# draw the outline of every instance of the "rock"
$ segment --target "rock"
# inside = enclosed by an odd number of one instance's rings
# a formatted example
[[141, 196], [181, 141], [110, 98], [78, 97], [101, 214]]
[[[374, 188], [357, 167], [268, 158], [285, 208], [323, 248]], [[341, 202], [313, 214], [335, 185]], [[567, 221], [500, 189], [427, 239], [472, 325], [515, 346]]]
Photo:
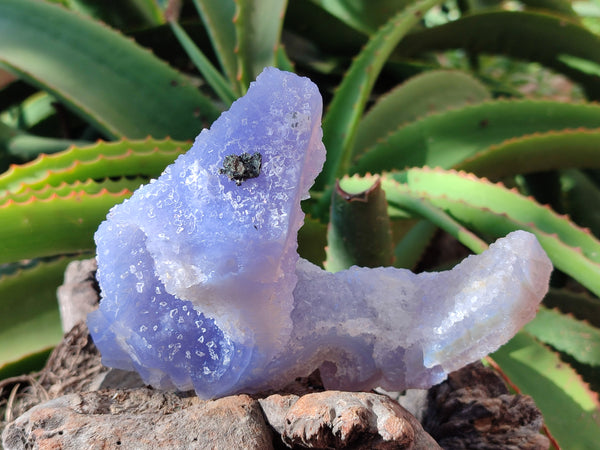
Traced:
[[[309, 394], [296, 399], [275, 398], [270, 400], [272, 396], [265, 400], [275, 409], [283, 409], [288, 401], [291, 405], [285, 416], [283, 423], [282, 439], [287, 445], [305, 448], [399, 449], [433, 449], [440, 448], [434, 440], [423, 429], [419, 423], [410, 413], [386, 396], [369, 393], [357, 393], [334, 391], [326, 391], [319, 393]], [[270, 423], [277, 429], [282, 425], [269, 419]]]
[[88, 260], [74, 261], [69, 264], [65, 272], [64, 283], [58, 288], [57, 293], [60, 311], [63, 333], [69, 332], [78, 322], [86, 320], [87, 314], [97, 309], [99, 296], [95, 274], [97, 268], [96, 259], [86, 259]]
[[402, 392], [390, 392], [380, 388], [373, 390], [377, 393], [385, 395], [389, 397], [397, 402], [414, 416], [421, 423], [427, 410], [428, 398], [428, 390], [420, 389], [408, 389]]
[[267, 421], [276, 432], [281, 435], [285, 429], [285, 418], [287, 413], [291, 407], [300, 397], [293, 394], [285, 395], [275, 394], [258, 400], [260, 404]]
[[258, 402], [245, 395], [224, 398], [213, 401], [203, 401], [195, 397], [182, 397], [173, 393], [143, 389], [129, 390], [109, 390], [67, 395], [36, 406], [7, 426], [2, 436], [2, 444], [6, 450], [35, 449], [143, 448], [164, 449], [215, 448], [219, 449], [238, 448], [267, 450], [273, 448], [271, 431], [265, 422]]
[[543, 424], [543, 419], [532, 398], [526, 395], [511, 395], [503, 381], [493, 370], [486, 368], [480, 363], [475, 363], [451, 374], [445, 382], [430, 389], [428, 411], [423, 424], [425, 428], [438, 442], [443, 448], [460, 449], [497, 449], [508, 450], [531, 449], [549, 449], [549, 440], [539, 432]]

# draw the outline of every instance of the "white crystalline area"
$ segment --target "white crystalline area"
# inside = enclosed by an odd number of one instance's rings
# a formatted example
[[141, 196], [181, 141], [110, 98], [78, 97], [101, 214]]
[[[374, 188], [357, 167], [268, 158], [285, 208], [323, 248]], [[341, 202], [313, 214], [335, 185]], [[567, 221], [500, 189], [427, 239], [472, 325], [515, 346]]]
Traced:
[[395, 392], [410, 388], [428, 388], [444, 380], [447, 374], [483, 357], [507, 342], [522, 326], [534, 318], [539, 304], [547, 291], [552, 264], [533, 234], [523, 231], [515, 231], [491, 245], [483, 254], [470, 256], [451, 270], [445, 272], [415, 274], [407, 270], [391, 268], [353, 268], [333, 274], [325, 271], [305, 260], [299, 260], [297, 267], [298, 283], [294, 291], [293, 330], [290, 343], [281, 356], [262, 369], [257, 376], [248, 371], [238, 382], [240, 391], [259, 391], [263, 389], [280, 387], [297, 377], [307, 375], [318, 368], [325, 386], [330, 389], [349, 390], [368, 390], [379, 386]]
[[408, 388], [427, 388], [444, 380], [447, 374], [494, 351], [507, 341], [525, 324], [535, 317], [538, 305], [547, 291], [552, 265], [534, 235], [524, 231], [515, 231], [493, 244], [483, 254], [470, 256], [451, 270], [444, 272], [415, 274], [407, 270], [388, 268], [371, 269], [355, 267], [334, 274], [326, 272], [306, 261], [300, 260], [297, 270], [299, 280], [294, 292], [295, 308], [292, 314], [294, 325], [292, 342], [296, 343], [296, 348], [288, 350], [291, 359], [311, 360], [290, 355], [319, 353], [317, 360], [324, 383], [329, 388], [349, 390], [371, 389], [378, 386], [391, 390], [402, 390]]
[[[380, 386], [390, 390], [430, 386], [443, 380], [446, 374], [495, 350], [535, 315], [536, 308], [546, 292], [552, 265], [533, 235], [519, 230], [498, 241], [482, 254], [468, 258], [449, 272], [418, 274], [392, 268], [355, 268], [331, 274], [297, 256], [297, 234], [304, 217], [300, 206], [325, 159], [320, 123], [322, 103], [317, 87], [307, 79], [271, 68], [264, 71], [244, 95], [207, 130], [203, 130], [190, 150], [164, 171], [160, 178], [136, 191], [129, 200], [113, 208], [96, 233], [98, 275], [102, 298], [99, 309], [88, 316], [88, 326], [106, 366], [138, 371], [145, 382], [159, 388], [194, 389], [200, 397], [206, 398], [278, 388], [318, 368], [327, 387], [347, 390], [369, 389]], [[261, 158], [260, 170], [256, 171], [257, 153]]]

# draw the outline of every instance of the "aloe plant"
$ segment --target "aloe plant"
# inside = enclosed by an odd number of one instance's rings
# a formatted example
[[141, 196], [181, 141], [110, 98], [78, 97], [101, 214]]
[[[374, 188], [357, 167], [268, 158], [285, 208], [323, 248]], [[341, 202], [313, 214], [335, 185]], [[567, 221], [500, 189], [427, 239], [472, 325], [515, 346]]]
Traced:
[[[523, 1], [523, 11], [501, 11], [483, 2], [462, 2], [459, 9], [440, 0], [371, 1], [193, 0], [178, 12], [176, 2], [124, 0], [117, 5], [86, 1], [3, 0], [0, 4], [0, 174], [0, 310], [4, 311], [0, 347], [11, 351], [0, 354], [0, 377], [33, 366], [61, 336], [53, 293], [69, 258], [94, 255], [93, 232], [111, 206], [123, 200], [187, 149], [196, 134], [247, 89], [248, 84], [266, 64], [297, 71], [319, 83], [327, 104], [323, 126], [328, 159], [304, 208], [308, 216], [299, 235], [299, 252], [313, 262], [335, 271], [353, 264], [416, 268], [437, 234], [448, 233], [473, 252], [483, 251], [491, 240], [517, 228], [534, 232], [558, 269], [554, 284], [536, 319], [490, 358], [517, 388], [533, 396], [543, 413], [552, 441], [566, 448], [593, 448], [600, 432], [597, 378], [600, 374], [600, 216], [597, 207], [600, 196], [600, 107], [600, 43], [598, 19], [565, 1]], [[569, 101], [553, 86], [556, 79], [565, 87]], [[544, 205], [535, 195], [551, 192]], [[555, 91], [564, 101], [541, 96]]]

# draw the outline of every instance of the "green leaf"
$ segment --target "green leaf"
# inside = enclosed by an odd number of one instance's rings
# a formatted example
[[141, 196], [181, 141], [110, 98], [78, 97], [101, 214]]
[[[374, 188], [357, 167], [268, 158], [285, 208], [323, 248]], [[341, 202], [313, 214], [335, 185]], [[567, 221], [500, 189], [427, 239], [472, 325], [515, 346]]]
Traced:
[[303, 226], [300, 229], [298, 233], [298, 253], [302, 258], [306, 259], [314, 264], [322, 267], [326, 257], [325, 249], [327, 242], [327, 226], [318, 220], [306, 215]]
[[56, 294], [56, 287], [62, 283], [65, 267], [74, 258], [63, 258], [50, 263], [40, 263], [32, 269], [23, 270], [14, 275], [1, 277], [0, 282], [0, 370], [4, 369], [6, 364], [17, 361], [28, 355], [47, 349], [57, 344], [62, 339], [62, 332]]
[[331, 204], [330, 223], [328, 229], [325, 269], [331, 272], [335, 272], [346, 269], [354, 265], [362, 267], [368, 267], [391, 266], [393, 259], [390, 221], [387, 211], [387, 204], [384, 192], [381, 188], [380, 178], [375, 177], [355, 178], [343, 178], [336, 186]]
[[162, 172], [167, 165], [173, 162], [178, 155], [182, 153], [189, 147], [188, 143], [176, 141], [169, 139], [161, 140], [148, 139], [144, 140], [123, 140], [116, 142], [101, 142], [85, 147], [74, 147], [66, 151], [51, 155], [41, 155], [35, 160], [22, 165], [12, 165], [10, 169], [0, 176], [0, 196], [7, 192], [18, 192], [25, 188], [40, 189], [47, 185], [56, 186], [63, 182], [72, 183], [78, 180], [85, 181], [90, 178], [95, 179], [103, 179], [109, 177], [139, 176], [156, 177]]
[[228, 107], [235, 101], [237, 97], [223, 76], [217, 71], [209, 60], [195, 44], [182, 27], [177, 22], [170, 22], [171, 28], [182, 46], [194, 64], [210, 86], [224, 103]]
[[62, 151], [73, 145], [88, 145], [89, 142], [36, 136], [7, 126], [0, 122], [0, 150], [11, 156], [13, 159], [28, 160], [42, 153], [54, 153]]
[[113, 205], [121, 202], [130, 196], [132, 192], [124, 191], [117, 193], [101, 192], [97, 194], [88, 194], [79, 190], [61, 198], [56, 195], [40, 201], [34, 197], [20, 204], [10, 199], [0, 205], [0, 264], [25, 259], [86, 251], [94, 248], [93, 235], [99, 225]]
[[393, 17], [374, 35], [353, 62], [337, 90], [323, 121], [323, 140], [328, 152], [327, 158], [322, 171], [315, 181], [314, 189], [323, 191], [326, 186], [333, 186], [335, 179], [341, 177], [348, 169], [357, 126], [375, 82], [383, 66], [396, 45], [401, 40], [429, 9], [442, 2], [439, 0], [421, 0], [409, 6]]
[[580, 58], [570, 55], [558, 54], [558, 60], [563, 63], [567, 66], [586, 74], [591, 75], [600, 76], [600, 64], [589, 60]]
[[283, 46], [278, 46], [276, 53], [276, 67], [283, 71], [294, 72], [294, 64], [289, 58]]
[[532, 396], [543, 415], [545, 423], [562, 448], [569, 449], [592, 449], [597, 446], [600, 429], [600, 408], [597, 397], [581, 379], [579, 375], [565, 363], [561, 362], [557, 355], [541, 344], [527, 332], [521, 331], [510, 341], [490, 356], [501, 366], [503, 371], [522, 392]]
[[531, 8], [535, 10], [546, 10], [550, 12], [554, 12], [562, 14], [567, 16], [576, 17], [576, 14], [572, 7], [570, 0], [522, 0], [522, 2], [526, 7]]
[[344, 23], [361, 32], [367, 35], [371, 35], [392, 16], [411, 2], [407, 0], [379, 0], [375, 2], [371, 0], [310, 0]]
[[275, 65], [277, 48], [280, 44], [280, 37], [283, 25], [283, 20], [288, 0], [235, 0], [237, 7], [234, 23], [237, 34], [238, 71], [237, 78], [241, 80], [244, 91], [255, 78], [266, 67]]
[[509, 175], [564, 169], [571, 167], [586, 168], [600, 168], [600, 130], [590, 130], [579, 129], [573, 130], [553, 131], [513, 138], [496, 145], [491, 146], [475, 154], [463, 162], [457, 164], [456, 168], [494, 179], [499, 179]]
[[483, 103], [429, 116], [404, 126], [373, 147], [358, 160], [352, 171], [360, 173], [374, 173], [396, 168], [401, 169], [418, 166], [439, 166], [443, 168], [450, 168], [461, 163], [466, 159], [491, 146], [500, 144], [509, 139], [529, 134], [583, 127], [596, 128], [600, 122], [600, 105], [592, 104], [574, 104], [549, 101], [515, 100], [503, 100]]
[[0, 120], [5, 124], [12, 128], [17, 128], [21, 130], [27, 130], [49, 117], [56, 112], [52, 104], [57, 100], [44, 92], [38, 92], [20, 104], [1, 113], [0, 114]]
[[[367, 40], [366, 36], [339, 20], [311, 1], [301, 0], [295, 0], [288, 3], [285, 20], [285, 29], [287, 33], [292, 33], [295, 38], [299, 38], [309, 45], [303, 45], [299, 56], [306, 58], [307, 49], [318, 49], [322, 52], [327, 53], [337, 60], [342, 57], [352, 57], [359, 52]], [[293, 60], [300, 61], [297, 57]]]
[[442, 204], [441, 198], [445, 197], [451, 200], [459, 200], [482, 210], [486, 209], [499, 214], [506, 214], [519, 222], [530, 223], [544, 233], [554, 233], [566, 244], [573, 247], [579, 247], [586, 256], [595, 262], [600, 262], [600, 242], [590, 234], [588, 230], [581, 229], [566, 218], [557, 214], [549, 208], [538, 204], [530, 198], [522, 196], [515, 190], [509, 190], [501, 184], [494, 184], [469, 174], [459, 172], [425, 168], [421, 169], [412, 169], [394, 178], [405, 181], [412, 192], [425, 194], [433, 204]]
[[420, 260], [427, 247], [430, 243], [435, 234], [437, 227], [431, 222], [427, 220], [420, 220], [406, 232], [401, 240], [397, 244], [394, 249], [394, 267], [400, 268], [413, 269]]
[[558, 308], [564, 313], [571, 314], [579, 320], [586, 320], [596, 327], [600, 329], [600, 300], [585, 293], [577, 293], [564, 289], [560, 289], [550, 288], [550, 289], [543, 301], [544, 305], [549, 308]]
[[406, 57], [413, 57], [427, 52], [461, 48], [473, 53], [490, 53], [503, 54], [522, 60], [538, 62], [570, 77], [575, 81], [583, 84], [588, 92], [596, 99], [600, 93], [600, 85], [597, 76], [586, 74], [565, 64], [565, 56], [600, 64], [600, 37], [591, 32], [576, 21], [564, 15], [546, 14], [539, 12], [495, 11], [465, 16], [459, 19], [440, 26], [415, 32], [406, 38], [398, 47], [397, 54]]
[[0, 5], [0, 63], [28, 82], [50, 93], [110, 137], [142, 138], [150, 135], [158, 138], [172, 136], [177, 139], [190, 139], [196, 136], [202, 127], [216, 118], [220, 111], [182, 75], [125, 37], [101, 24], [68, 11], [62, 7], [38, 0], [3, 0]]
[[578, 320], [570, 316], [563, 314], [556, 310], [541, 308], [538, 312], [534, 320], [525, 326], [525, 330], [536, 338], [562, 352], [569, 354], [578, 361], [582, 363], [594, 366], [600, 366], [600, 330], [586, 322]]
[[460, 107], [466, 104], [475, 104], [490, 99], [490, 93], [482, 83], [468, 74], [459, 71], [439, 70], [432, 70], [411, 78], [388, 93], [380, 97], [375, 105], [369, 111], [360, 122], [357, 132], [352, 157], [355, 158], [384, 138], [390, 133], [397, 130], [400, 126], [418, 119], [432, 113]]
[[66, 197], [75, 193], [83, 192], [87, 194], [98, 194], [104, 191], [109, 193], [118, 194], [124, 191], [133, 192], [143, 184], [147, 183], [149, 179], [143, 178], [120, 178], [115, 180], [107, 179], [99, 182], [89, 179], [84, 182], [77, 180], [72, 183], [63, 182], [56, 186], [47, 185], [41, 188], [32, 188], [29, 186], [24, 187], [17, 193], [6, 192], [0, 196], [0, 203], [4, 203], [11, 200], [17, 203], [23, 203], [29, 201], [33, 196], [38, 200], [46, 200], [56, 196], [59, 197]]
[[[595, 205], [600, 205], [600, 189], [597, 184], [593, 182], [591, 178], [583, 172], [578, 170], [563, 170], [559, 174], [564, 200], [569, 214], [575, 222], [582, 226], [590, 228], [591, 232], [597, 237], [600, 237], [600, 209]], [[564, 153], [571, 153], [572, 149], [569, 146], [569, 151]]]
[[234, 0], [193, 0], [198, 10], [210, 37], [214, 49], [223, 70], [232, 85], [235, 86], [235, 91], [237, 95], [241, 95], [242, 91], [237, 81], [236, 31], [233, 21], [236, 7]]
[[103, 0], [65, 0], [64, 4], [68, 6], [71, 10], [88, 15], [109, 25], [124, 30], [135, 28], [147, 27], [160, 24], [164, 22], [164, 18], [160, 10], [153, 0], [121, 0], [117, 2], [107, 2]]
[[456, 226], [427, 217], [427, 205], [437, 208], [442, 212], [451, 216], [459, 224], [494, 239], [505, 235], [512, 230], [521, 229], [534, 233], [556, 267], [568, 274], [598, 295], [600, 294], [600, 242], [587, 231], [576, 226], [566, 218], [557, 214], [550, 209], [538, 204], [532, 199], [521, 196], [518, 192], [509, 190], [499, 184], [495, 185], [472, 175], [450, 171], [426, 169], [411, 169], [405, 173], [393, 174], [383, 177], [382, 184], [389, 202], [395, 206], [414, 212], [417, 216], [427, 218], [454, 236], [474, 251], [480, 252], [480, 247], [475, 247], [456, 232]]
[[0, 367], [0, 380], [15, 376], [19, 376], [41, 370], [47, 362], [48, 358], [54, 347], [50, 347], [40, 351], [21, 356], [18, 360], [7, 363]]
[[386, 175], [383, 176], [382, 183], [390, 204], [411, 213], [413, 217], [426, 219], [433, 224], [443, 229], [472, 250], [477, 253], [481, 253], [488, 248], [487, 243], [480, 238], [467, 227], [462, 224], [441, 208], [437, 207], [431, 202], [429, 197], [411, 191], [409, 187], [405, 184], [399, 184]]

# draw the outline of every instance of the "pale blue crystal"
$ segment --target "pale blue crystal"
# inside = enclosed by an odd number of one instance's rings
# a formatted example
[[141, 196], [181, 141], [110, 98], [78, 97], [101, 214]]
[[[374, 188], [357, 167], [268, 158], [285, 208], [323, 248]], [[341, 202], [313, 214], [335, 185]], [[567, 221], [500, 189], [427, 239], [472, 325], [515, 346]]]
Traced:
[[[88, 316], [88, 326], [106, 366], [138, 371], [145, 381], [158, 388], [194, 389], [203, 398], [278, 388], [319, 368], [326, 387], [354, 390], [379, 386], [392, 390], [430, 386], [443, 380], [446, 374], [496, 349], [532, 318], [547, 288], [551, 265], [533, 234], [516, 231], [480, 255], [469, 258], [449, 272], [421, 274], [390, 268], [352, 268], [333, 275], [297, 257], [297, 232], [305, 218], [299, 206], [326, 158], [320, 125], [322, 103], [317, 87], [307, 79], [271, 68], [264, 71], [244, 95], [207, 130], [203, 130], [191, 149], [154, 181], [135, 192], [131, 199], [113, 208], [96, 233], [98, 274], [102, 297], [100, 308]], [[223, 169], [226, 157], [247, 153], [249, 158], [259, 152], [262, 158], [259, 176], [231, 178]]]

